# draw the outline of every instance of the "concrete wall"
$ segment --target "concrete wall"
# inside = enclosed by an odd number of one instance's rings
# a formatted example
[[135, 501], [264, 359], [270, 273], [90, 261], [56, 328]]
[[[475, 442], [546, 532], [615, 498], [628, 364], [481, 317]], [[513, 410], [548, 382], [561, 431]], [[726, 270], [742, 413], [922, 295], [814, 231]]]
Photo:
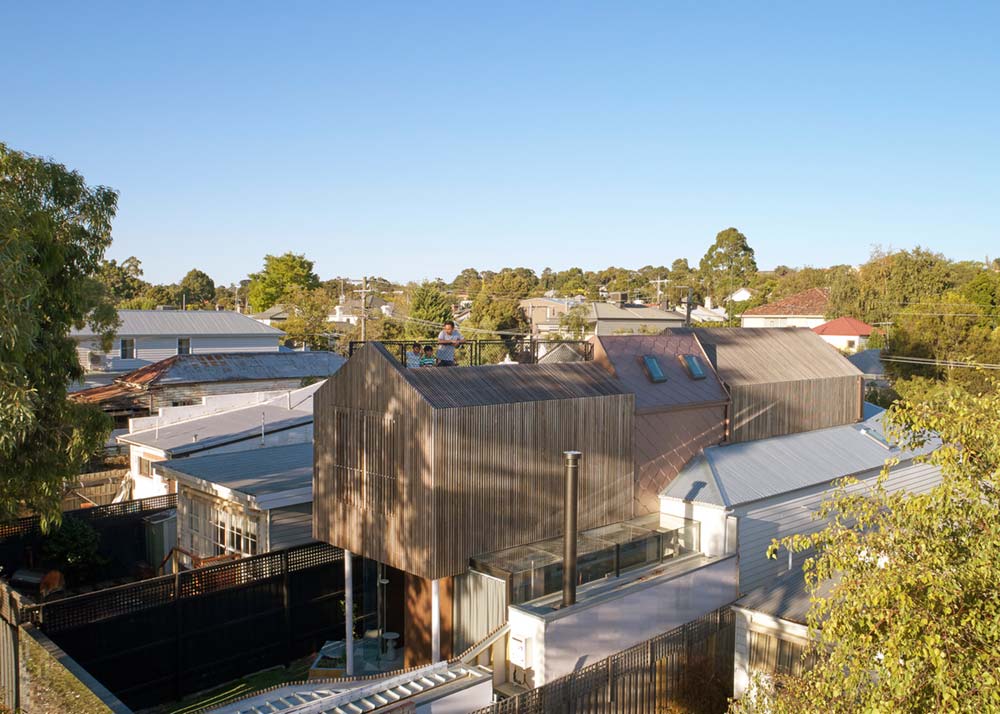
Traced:
[[[815, 532], [823, 528], [826, 523], [812, 517], [828, 489], [828, 485], [820, 485], [737, 507], [734, 512], [738, 519], [740, 575], [740, 592], [744, 593], [767, 582], [788, 570], [789, 563], [786, 552], [780, 553], [776, 559], [767, 560], [766, 551], [772, 540], [790, 535]], [[931, 465], [910, 463], [901, 465], [892, 470], [888, 484], [890, 491], [903, 490], [918, 493], [925, 492], [941, 481], [939, 471]], [[880, 469], [876, 469], [859, 476], [859, 483], [851, 491], [867, 490], [874, 484]], [[801, 567], [803, 555], [799, 554], [792, 563], [794, 568]]]
[[529, 661], [526, 670], [527, 683], [531, 686], [542, 685], [648, 639], [655, 634], [671, 630], [733, 601], [736, 595], [737, 560], [730, 557], [676, 575], [668, 575], [629, 587], [614, 596], [598, 597], [592, 602], [580, 601], [570, 609], [541, 616], [512, 605], [508, 613], [512, 637], [529, 637]]

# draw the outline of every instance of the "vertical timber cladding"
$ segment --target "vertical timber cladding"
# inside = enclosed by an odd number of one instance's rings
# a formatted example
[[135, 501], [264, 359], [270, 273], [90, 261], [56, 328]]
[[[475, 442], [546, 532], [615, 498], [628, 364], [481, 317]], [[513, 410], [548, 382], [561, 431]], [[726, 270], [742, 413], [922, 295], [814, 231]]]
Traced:
[[[378, 344], [366, 345], [317, 392], [315, 399], [314, 537], [421, 577], [435, 579], [463, 573], [473, 555], [562, 534], [563, 450], [581, 450], [580, 529], [585, 529], [632, 517], [634, 396], [605, 374], [592, 396], [573, 396], [597, 366], [578, 365], [544, 366], [478, 367], [469, 370], [517, 370], [511, 377], [552, 375], [563, 369], [577, 381], [535, 401], [494, 399], [493, 403], [434, 408], [404, 375], [403, 368]], [[492, 388], [456, 379], [455, 391]], [[449, 386], [452, 375], [451, 368], [436, 372], [433, 380]], [[472, 377], [500, 372], [468, 372]]]
[[859, 387], [862, 377], [845, 376], [756, 384], [730, 385], [731, 404], [730, 442], [741, 442], [853, 423], [859, 419], [863, 406]]

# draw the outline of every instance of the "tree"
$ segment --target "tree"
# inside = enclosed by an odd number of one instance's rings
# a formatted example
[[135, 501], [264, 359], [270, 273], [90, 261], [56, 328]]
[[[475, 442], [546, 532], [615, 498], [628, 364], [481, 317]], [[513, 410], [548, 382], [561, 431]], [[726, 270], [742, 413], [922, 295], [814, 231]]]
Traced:
[[282, 328], [287, 336], [286, 342], [294, 346], [307, 346], [311, 349], [322, 350], [329, 349], [332, 333], [329, 323], [329, 317], [333, 304], [328, 295], [322, 288], [307, 289], [295, 284], [282, 296], [281, 301], [287, 308], [289, 315]]
[[64, 484], [102, 447], [110, 431], [110, 420], [95, 408], [66, 400], [68, 381], [83, 376], [69, 328], [89, 323], [108, 349], [118, 318], [98, 278], [104, 253], [111, 242], [111, 223], [116, 211], [117, 193], [106, 187], [87, 187], [83, 176], [61, 165], [0, 146], [0, 294], [4, 308], [0, 312], [0, 522], [14, 517], [25, 507], [39, 513], [45, 527], [59, 519]]
[[481, 286], [481, 277], [478, 271], [474, 268], [465, 268], [457, 275], [452, 282], [451, 287], [455, 292], [465, 294], [476, 294]]
[[433, 323], [431, 326], [413, 322], [407, 324], [406, 332], [408, 336], [416, 338], [424, 338], [435, 337], [439, 332], [444, 321], [452, 316], [451, 303], [447, 296], [439, 289], [428, 283], [423, 283], [413, 289], [410, 295], [408, 317], [426, 323]]
[[179, 291], [187, 304], [209, 303], [214, 300], [216, 293], [215, 283], [206, 273], [197, 269], [192, 269], [182, 279], [179, 286]]
[[738, 288], [749, 284], [758, 272], [753, 249], [749, 246], [746, 236], [735, 228], [730, 227], [718, 233], [714, 242], [702, 259], [699, 265], [700, 276], [707, 295], [719, 302]]
[[585, 305], [576, 305], [560, 317], [560, 329], [572, 339], [582, 339], [590, 330], [593, 323], [587, 320], [590, 314], [589, 306]]
[[319, 279], [313, 269], [314, 265], [313, 261], [306, 259], [304, 255], [288, 252], [280, 256], [266, 255], [262, 271], [250, 275], [249, 302], [255, 312], [266, 310], [276, 304], [284, 293], [294, 286], [312, 289], [320, 286]]
[[[981, 393], [917, 379], [903, 388], [903, 399], [887, 412], [891, 439], [919, 446], [938, 436], [943, 444], [926, 459], [941, 468], [942, 483], [924, 494], [888, 493], [886, 471], [871, 492], [858, 492], [848, 478], [821, 507], [819, 516], [833, 518], [827, 527], [816, 534], [785, 539], [772, 545], [770, 554], [783, 546], [799, 552], [815, 549], [815, 555], [805, 562], [806, 582], [815, 599], [807, 618], [813, 638], [809, 648], [817, 663], [800, 679], [765, 696], [733, 707], [739, 712], [921, 712], [938, 711], [983, 712], [1000, 710], [1000, 514], [1000, 442], [996, 438], [1000, 408], [1000, 381], [991, 377], [992, 388]], [[830, 590], [821, 597], [816, 596], [821, 582]]]
[[141, 279], [143, 272], [140, 260], [133, 255], [119, 263], [114, 260], [103, 260], [97, 274], [97, 278], [105, 288], [110, 299], [116, 304], [132, 299], [139, 295], [150, 285]]

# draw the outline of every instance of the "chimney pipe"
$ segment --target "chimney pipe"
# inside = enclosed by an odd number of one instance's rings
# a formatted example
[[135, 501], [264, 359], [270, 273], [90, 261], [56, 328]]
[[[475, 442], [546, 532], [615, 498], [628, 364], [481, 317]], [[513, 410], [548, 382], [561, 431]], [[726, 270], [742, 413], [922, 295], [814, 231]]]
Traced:
[[568, 607], [576, 603], [577, 559], [578, 478], [580, 451], [565, 451], [564, 541], [563, 574], [563, 586], [562, 607]]

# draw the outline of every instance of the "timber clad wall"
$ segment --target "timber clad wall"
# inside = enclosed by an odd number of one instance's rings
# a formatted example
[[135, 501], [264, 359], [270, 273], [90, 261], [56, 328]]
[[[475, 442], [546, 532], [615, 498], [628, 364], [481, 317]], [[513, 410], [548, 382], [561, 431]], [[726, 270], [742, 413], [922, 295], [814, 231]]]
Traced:
[[743, 442], [857, 422], [862, 417], [861, 376], [847, 376], [758, 384], [730, 385], [732, 405], [729, 442]]
[[[573, 449], [585, 452], [581, 460], [579, 529], [583, 530], [632, 517], [634, 397], [593, 364], [455, 368], [409, 378], [446, 388], [439, 400], [460, 405], [439, 409], [413, 384], [381, 345], [368, 344], [315, 394], [314, 537], [416, 575], [434, 579], [463, 573], [474, 555], [562, 534], [563, 451]], [[460, 406], [486, 394], [497, 403]], [[516, 401], [509, 395], [538, 393], [538, 401]], [[554, 384], [549, 394], [540, 394], [537, 384]]]

